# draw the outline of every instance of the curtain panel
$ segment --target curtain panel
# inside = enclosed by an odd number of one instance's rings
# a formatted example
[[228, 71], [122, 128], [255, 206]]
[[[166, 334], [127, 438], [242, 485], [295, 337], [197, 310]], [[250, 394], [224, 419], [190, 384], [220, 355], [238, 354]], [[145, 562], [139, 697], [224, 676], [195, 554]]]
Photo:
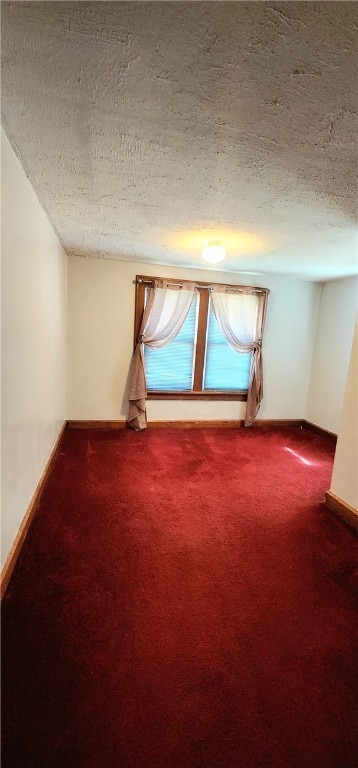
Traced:
[[252, 353], [245, 420], [245, 427], [252, 426], [258, 412], [263, 395], [262, 337], [266, 312], [267, 300], [269, 292], [267, 289], [257, 289], [249, 287], [232, 287], [215, 284], [211, 286], [211, 297], [213, 309], [218, 323], [224, 336], [230, 345], [239, 353]]
[[194, 296], [195, 284], [187, 281], [181, 285], [165, 280], [155, 279], [149, 289], [149, 294], [145, 307], [139, 335], [132, 362], [129, 385], [129, 403], [128, 426], [137, 431], [147, 428], [146, 405], [147, 394], [144, 359], [144, 344], [154, 348], [161, 348], [172, 342], [180, 330], [188, 314]]

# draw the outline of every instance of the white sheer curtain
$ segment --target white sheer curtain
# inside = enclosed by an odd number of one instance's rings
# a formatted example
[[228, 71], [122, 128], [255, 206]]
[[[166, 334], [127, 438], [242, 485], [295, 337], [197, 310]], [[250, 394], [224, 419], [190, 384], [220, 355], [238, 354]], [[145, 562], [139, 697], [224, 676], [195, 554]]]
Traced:
[[193, 299], [195, 288], [194, 283], [186, 282], [181, 285], [176, 285], [165, 280], [156, 280], [150, 288], [147, 302], [145, 307], [138, 341], [133, 358], [130, 378], [129, 393], [129, 406], [128, 425], [135, 430], [143, 430], [147, 427], [146, 408], [145, 402], [147, 395], [144, 358], [144, 344], [154, 348], [161, 348], [172, 342], [180, 330], [187, 316]]
[[251, 426], [255, 420], [263, 395], [262, 342], [262, 338], [268, 294], [268, 290], [245, 288], [236, 289], [218, 285], [211, 287], [211, 299], [216, 318], [224, 336], [230, 345], [239, 353], [247, 353], [252, 352], [252, 358], [249, 381], [245, 422], [245, 426]]

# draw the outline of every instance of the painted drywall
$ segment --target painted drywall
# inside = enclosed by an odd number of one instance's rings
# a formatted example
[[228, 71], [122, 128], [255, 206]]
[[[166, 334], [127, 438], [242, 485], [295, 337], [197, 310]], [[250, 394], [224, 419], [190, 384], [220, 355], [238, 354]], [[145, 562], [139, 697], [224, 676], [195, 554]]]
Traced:
[[1, 137], [2, 167], [2, 413], [2, 495], [2, 565], [6, 559], [65, 418], [66, 269], [67, 257], [18, 160], [3, 131]]
[[[233, 274], [155, 266], [89, 258], [69, 257], [68, 295], [68, 418], [73, 420], [100, 419], [125, 419], [127, 414], [127, 379], [133, 348], [133, 333], [135, 290], [134, 282], [136, 273], [208, 281], [212, 280], [237, 284], [261, 285], [270, 289], [264, 340], [264, 399], [258, 416], [262, 419], [277, 419], [304, 418], [314, 338], [312, 331], [316, 324], [320, 290], [320, 285], [309, 282], [275, 277]], [[229, 401], [148, 401], [148, 420], [224, 419], [243, 418], [246, 404]]]
[[355, 332], [352, 349], [342, 412], [332, 477], [331, 490], [340, 498], [356, 510], [358, 515], [358, 324], [356, 323]]
[[322, 428], [338, 434], [353, 338], [355, 321], [357, 313], [358, 289], [358, 281], [357, 277], [352, 277], [325, 283], [322, 288], [309, 387], [307, 402], [306, 419]]

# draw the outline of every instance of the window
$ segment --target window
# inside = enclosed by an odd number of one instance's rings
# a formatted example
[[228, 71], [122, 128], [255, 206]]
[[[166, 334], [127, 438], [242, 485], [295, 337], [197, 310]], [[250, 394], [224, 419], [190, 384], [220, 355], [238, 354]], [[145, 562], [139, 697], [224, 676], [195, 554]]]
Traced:
[[[180, 331], [171, 343], [159, 350], [144, 345], [145, 364], [148, 399], [225, 399], [246, 400], [248, 387], [252, 354], [236, 352], [225, 338], [218, 324], [213, 310], [209, 291], [205, 284], [201, 284], [196, 292], [188, 315]], [[137, 276], [136, 291], [135, 344], [137, 340], [149, 284], [154, 279], [147, 276]]]
[[160, 349], [154, 349], [145, 345], [145, 363], [147, 387], [148, 392], [157, 390], [166, 392], [181, 391], [190, 392], [193, 387], [193, 362], [195, 354], [195, 347], [197, 323], [198, 295], [195, 294], [187, 317], [180, 331], [171, 343]]
[[231, 391], [248, 389], [251, 359], [252, 355], [238, 352], [227, 342], [219, 326], [209, 298], [209, 316], [206, 341], [206, 350], [203, 388], [205, 391], [216, 390]]

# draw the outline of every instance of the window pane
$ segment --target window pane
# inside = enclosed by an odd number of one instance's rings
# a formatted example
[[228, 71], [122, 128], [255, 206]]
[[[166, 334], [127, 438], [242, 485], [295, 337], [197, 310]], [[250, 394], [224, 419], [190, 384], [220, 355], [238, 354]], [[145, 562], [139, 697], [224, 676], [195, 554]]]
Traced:
[[247, 390], [248, 388], [251, 359], [251, 353], [239, 353], [227, 342], [217, 322], [215, 315], [210, 305], [206, 350], [206, 354], [204, 378], [204, 390]]
[[173, 342], [160, 349], [155, 349], [145, 346], [145, 362], [147, 386], [148, 390], [172, 391], [191, 390], [193, 379], [193, 363], [195, 343], [198, 295], [195, 294], [187, 317], [182, 327]]

